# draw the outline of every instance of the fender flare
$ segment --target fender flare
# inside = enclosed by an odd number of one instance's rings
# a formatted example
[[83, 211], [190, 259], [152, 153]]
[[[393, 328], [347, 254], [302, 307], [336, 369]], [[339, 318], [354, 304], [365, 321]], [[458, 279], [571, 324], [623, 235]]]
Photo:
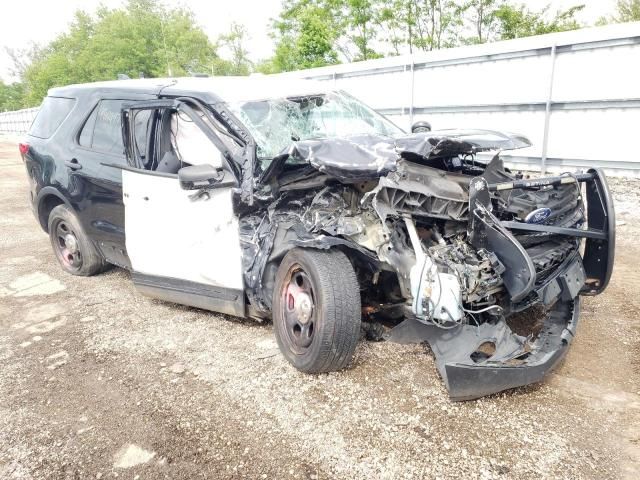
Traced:
[[48, 198], [55, 197], [59, 199], [64, 204], [75, 212], [75, 210], [66, 197], [57, 189], [51, 186], [46, 186], [39, 191], [36, 197], [35, 206], [36, 210], [35, 213], [42, 229], [48, 234], [48, 215], [45, 219], [43, 208]]

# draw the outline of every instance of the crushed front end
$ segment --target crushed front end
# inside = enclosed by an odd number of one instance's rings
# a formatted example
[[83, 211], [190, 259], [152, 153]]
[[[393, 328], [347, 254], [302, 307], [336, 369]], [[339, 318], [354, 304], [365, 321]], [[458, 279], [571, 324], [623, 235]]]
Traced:
[[245, 248], [245, 283], [257, 316], [270, 310], [273, 272], [286, 250], [295, 247], [342, 249], [351, 258], [360, 282], [366, 336], [402, 343], [428, 342], [435, 355], [437, 366], [453, 400], [471, 399], [539, 381], [564, 355], [577, 329], [580, 295], [596, 295], [605, 289], [613, 267], [615, 222], [611, 196], [601, 170], [526, 180], [508, 171], [497, 154], [487, 165], [474, 159], [476, 151], [527, 146], [526, 139], [492, 133], [494, 142], [483, 142], [483, 136], [475, 132], [404, 136], [390, 140], [384, 137], [360, 136], [347, 139], [297, 142], [265, 174], [263, 206], [240, 218]]
[[[469, 180], [468, 206], [463, 223], [455, 220], [433, 221], [424, 211], [405, 218], [412, 247], [422, 274], [411, 277], [411, 286], [414, 297], [410, 315], [390, 332], [389, 339], [401, 343], [427, 341], [435, 354], [437, 366], [453, 400], [471, 399], [538, 381], [562, 359], [576, 332], [580, 308], [580, 295], [594, 295], [603, 291], [609, 280], [613, 264], [615, 228], [613, 206], [604, 175], [597, 169], [584, 174], [524, 180], [511, 177], [496, 156], [483, 173]], [[420, 228], [431, 229], [431, 236], [426, 243], [423, 236], [416, 238], [414, 223]], [[584, 255], [579, 253], [584, 239]]]

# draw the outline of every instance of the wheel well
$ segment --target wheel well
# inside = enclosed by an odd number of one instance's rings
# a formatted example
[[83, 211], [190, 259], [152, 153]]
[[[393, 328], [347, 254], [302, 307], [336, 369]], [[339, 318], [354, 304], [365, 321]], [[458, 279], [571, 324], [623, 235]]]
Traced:
[[308, 249], [322, 251], [338, 250], [343, 252], [349, 259], [356, 272], [358, 282], [363, 285], [365, 284], [360, 276], [366, 269], [370, 273], [378, 269], [370, 259], [357, 250], [347, 245], [342, 244], [318, 248], [318, 246], [309, 246], [292, 243], [287, 243], [285, 248], [281, 248], [279, 252], [276, 256], [270, 257], [266, 263], [262, 273], [262, 298], [270, 311], [271, 307], [271, 299], [275, 282], [277, 271], [284, 257], [288, 251], [294, 248]]
[[65, 203], [62, 199], [55, 195], [49, 194], [42, 199], [39, 204], [38, 212], [38, 216], [40, 224], [44, 231], [48, 233], [48, 222], [49, 216], [51, 212], [55, 207]]

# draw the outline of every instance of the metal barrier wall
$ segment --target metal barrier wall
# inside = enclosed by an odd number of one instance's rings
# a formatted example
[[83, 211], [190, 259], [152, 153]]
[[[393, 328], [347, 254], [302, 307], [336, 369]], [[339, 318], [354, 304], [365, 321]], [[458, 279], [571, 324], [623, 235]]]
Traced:
[[20, 135], [26, 133], [28, 130], [40, 107], [34, 107], [36, 108], [31, 108], [14, 111], [0, 112], [0, 133]]
[[435, 129], [458, 128], [477, 128], [511, 131], [527, 135], [533, 141], [533, 147], [502, 154], [505, 160], [522, 168], [562, 171], [599, 166], [616, 175], [640, 176], [640, 155], [633, 145], [640, 123], [640, 22], [635, 22], [457, 48], [286, 73], [283, 77], [305, 78], [332, 83], [335, 88], [344, 89], [394, 120], [406, 130], [416, 120], [428, 120]]
[[[428, 120], [434, 129], [457, 128], [476, 128], [511, 131], [526, 135], [533, 141], [533, 147], [502, 154], [508, 163], [520, 168], [562, 171], [601, 166], [614, 175], [640, 177], [640, 155], [634, 145], [640, 121], [640, 22], [635, 22], [429, 52], [278, 74], [284, 78], [303, 78], [332, 83], [333, 87], [346, 90], [386, 115], [407, 130], [415, 120]], [[36, 108], [0, 114], [0, 133], [26, 133], [37, 112]]]

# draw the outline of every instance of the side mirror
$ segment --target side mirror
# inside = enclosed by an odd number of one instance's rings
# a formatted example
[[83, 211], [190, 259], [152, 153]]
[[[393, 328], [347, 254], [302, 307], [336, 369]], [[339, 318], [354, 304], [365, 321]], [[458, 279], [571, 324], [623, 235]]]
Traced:
[[189, 190], [197, 190], [210, 188], [214, 185], [218, 184], [223, 181], [226, 172], [211, 165], [203, 164], [184, 167], [178, 171], [178, 178], [182, 189]]
[[433, 129], [432, 128], [430, 123], [426, 121], [417, 121], [412, 125], [411, 130], [412, 133], [420, 133], [429, 132]]

